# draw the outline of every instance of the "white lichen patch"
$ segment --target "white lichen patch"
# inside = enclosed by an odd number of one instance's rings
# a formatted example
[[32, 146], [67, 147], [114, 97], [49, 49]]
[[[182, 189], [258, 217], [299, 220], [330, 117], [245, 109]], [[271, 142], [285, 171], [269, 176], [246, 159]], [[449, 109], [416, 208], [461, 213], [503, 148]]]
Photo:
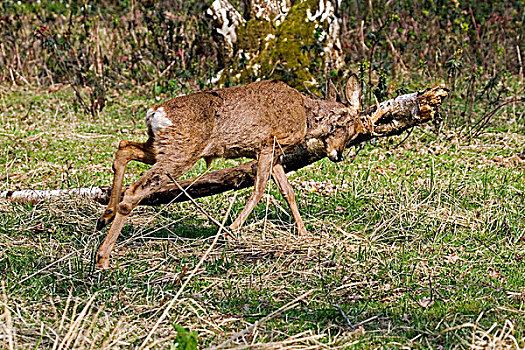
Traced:
[[[340, 39], [339, 41], [340, 25], [338, 19], [335, 14], [335, 9], [331, 1], [327, 0], [319, 0], [318, 10], [313, 15], [311, 10], [307, 8], [305, 22], [316, 22], [316, 27], [318, 29], [319, 23], [326, 23], [328, 31], [323, 31], [320, 36], [319, 40], [325, 43], [323, 51], [326, 56], [327, 63], [332, 63], [334, 67], [339, 68], [343, 66], [344, 61], [339, 53], [341, 50]], [[340, 4], [340, 0], [336, 1]], [[331, 62], [327, 61], [331, 59]]]
[[279, 13], [274, 19], [276, 25], [278, 26], [283, 22], [287, 15], [291, 7], [291, 2], [287, 0], [282, 0], [280, 3], [279, 8], [280, 12]]
[[157, 109], [152, 108], [148, 109], [146, 116], [146, 123], [149, 129], [153, 131], [154, 134], [158, 133], [158, 132], [167, 128], [173, 125], [173, 122], [168, 118], [164, 107], [161, 107]]
[[262, 19], [268, 21], [270, 20], [266, 11], [265, 12], [265, 8], [259, 4], [255, 3], [257, 4], [254, 4], [254, 8], [256, 9], [255, 17], [258, 19]]
[[307, 20], [311, 22], [317, 21], [322, 22], [326, 21], [329, 17], [333, 16], [335, 12], [335, 10], [333, 6], [330, 1], [328, 1], [320, 0], [319, 3], [317, 11], [312, 15], [311, 9], [307, 9], [306, 13], [307, 15]]
[[261, 67], [261, 65], [257, 63], [256, 63], [251, 67], [255, 76], [258, 76], [259, 75], [259, 71]]
[[326, 37], [327, 34], [324, 30], [320, 32], [318, 40], [320, 41], [324, 41]]
[[[262, 70], [275, 65], [274, 57], [279, 56], [289, 69], [301, 71], [297, 79], [313, 87], [319, 84], [308, 71], [309, 62], [305, 61], [303, 67], [297, 67], [296, 57], [302, 53], [293, 54], [288, 50], [295, 51], [297, 45], [301, 46], [306, 44], [315, 33], [320, 33], [316, 38], [322, 46], [316, 49], [317, 58], [308, 58], [324, 65], [325, 69], [335, 70], [340, 69], [344, 66], [344, 61], [341, 55], [341, 45], [339, 40], [340, 22], [335, 13], [335, 8], [340, 0], [315, 0], [317, 4], [307, 3], [303, 0], [295, 2], [288, 0], [252, 0], [248, 9], [243, 9], [250, 11], [249, 19], [238, 26], [234, 35], [230, 40], [224, 37], [225, 50], [223, 54], [231, 59], [226, 69], [208, 81], [216, 87], [228, 77], [235, 83], [245, 81], [248, 77], [252, 80], [262, 76]], [[222, 15], [229, 12], [229, 6], [223, 4], [226, 0], [215, 0], [208, 11], [216, 20], [214, 25], [216, 32], [221, 34], [220, 40], [226, 33], [226, 29], [231, 27], [224, 24], [228, 19], [230, 24], [232, 19], [226, 18]], [[246, 63], [245, 70], [254, 75], [244, 75], [238, 76], [237, 62]], [[260, 40], [252, 40], [248, 38], [253, 35], [259, 35], [264, 33]], [[306, 17], [307, 22], [313, 21], [304, 27], [299, 24]], [[279, 27], [285, 28], [282, 35], [276, 35], [279, 31]], [[295, 38], [299, 36], [303, 38], [297, 42]], [[293, 35], [296, 31], [301, 35]], [[233, 73], [230, 67], [235, 67]], [[289, 24], [284, 27], [282, 23]]]
[[264, 39], [264, 41], [268, 41], [272, 40], [276, 38], [276, 36], [272, 34], [268, 34]]
[[276, 39], [275, 35], [271, 34], [269, 34], [265, 37], [264, 42], [264, 49], [266, 50], [271, 45], [273, 45], [275, 39]]
[[274, 1], [262, 0], [252, 0], [252, 14], [256, 19], [261, 20], [274, 22], [276, 26], [279, 26], [286, 17], [291, 7], [291, 1], [289, 0]]
[[222, 75], [224, 71], [224, 69], [221, 69], [216, 75], [207, 81], [207, 84], [214, 84], [218, 82], [219, 82], [222, 77]]
[[317, 80], [313, 77], [312, 76], [311, 80], [303, 82], [306, 84], [312, 85], [316, 85], [318, 84]]

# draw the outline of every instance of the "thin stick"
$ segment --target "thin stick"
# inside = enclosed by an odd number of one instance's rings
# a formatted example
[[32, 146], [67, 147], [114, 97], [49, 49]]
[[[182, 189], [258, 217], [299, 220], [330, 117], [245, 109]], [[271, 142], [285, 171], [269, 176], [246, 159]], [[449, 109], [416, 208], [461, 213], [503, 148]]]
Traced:
[[[186, 192], [181, 192], [176, 196], [168, 203], [158, 212], [147, 220], [137, 234], [138, 236], [133, 236], [126, 240], [120, 243], [119, 246], [124, 245], [146, 236], [161, 229], [166, 226], [158, 228], [152, 232], [149, 232], [145, 235], [141, 234], [145, 231], [145, 226], [151, 222], [155, 219], [172, 204], [181, 196]], [[191, 188], [201, 177], [207, 174], [210, 169], [209, 167], [205, 172], [196, 177], [192, 183], [187, 186], [187, 189]], [[173, 181], [173, 179], [168, 173], [168, 177]], [[186, 194], [188, 197], [190, 196]]]
[[382, 316], [382, 314], [378, 314], [378, 315], [373, 316], [365, 320], [355, 324], [354, 327], [357, 328], [378, 318], [381, 316]]
[[[166, 175], [172, 180], [182, 193], [186, 195], [189, 199], [205, 216], [222, 229], [227, 232], [230, 236], [234, 237], [234, 236], [231, 231], [224, 226], [225, 220], [222, 224], [212, 216], [205, 211], [186, 191], [186, 190], [181, 187], [176, 180], [174, 180], [170, 174]], [[230, 208], [231, 210], [231, 206], [230, 204]], [[235, 197], [233, 198], [236, 198], [236, 194]]]
[[[59, 344], [59, 334], [63, 328], [64, 324], [71, 301], [72, 297], [72, 288], [70, 288], [67, 300], [66, 301], [65, 307], [62, 313], [62, 315], [58, 329], [56, 332], [51, 328], [48, 326], [49, 330], [53, 332], [55, 336], [55, 340], [52, 349], [53, 350], [57, 349], [57, 348]], [[54, 302], [53, 301], [53, 306], [55, 306]], [[56, 311], [56, 306], [55, 309]]]
[[476, 129], [472, 137], [477, 137], [481, 132], [484, 127], [489, 123], [491, 119], [496, 113], [499, 109], [511, 103], [521, 102], [525, 102], [525, 98], [520, 98], [517, 96], [512, 96], [489, 112], [487, 113], [482, 117], [473, 125], [472, 129]]
[[222, 343], [214, 347], [207, 348], [207, 350], [215, 350], [220, 349], [224, 347], [233, 341], [251, 331], [265, 322], [273, 318], [279, 314], [293, 307], [298, 302], [305, 298], [317, 290], [318, 289], [313, 289], [298, 297], [262, 319], [249, 326], [243, 330], [235, 334], [231, 337]]
[[352, 324], [350, 320], [348, 318], [341, 306], [340, 306], [336, 304], [329, 304], [331, 305], [337, 309], [343, 317], [347, 323], [347, 324], [350, 328], [355, 329], [356, 327], [356, 326]]
[[84, 307], [81, 312], [72, 323], [69, 328], [68, 332], [67, 332], [58, 348], [60, 350], [65, 347], [67, 349], [74, 338], [79, 335], [76, 332], [79, 327], [84, 320], [87, 313], [91, 311], [91, 307], [93, 302], [99, 293], [97, 292], [92, 295], [92, 296], [88, 301]]
[[6, 291], [6, 282], [2, 281], [3, 302], [4, 306], [4, 310], [5, 326], [3, 327], [5, 330], [9, 346], [9, 350], [14, 350], [15, 343], [14, 339], [15, 339], [13, 323], [10, 310], [9, 311], [8, 303], [8, 299]]
[[[518, 45], [516, 45], [516, 49], [518, 58], [519, 66], [520, 66], [519, 71], [520, 76], [521, 80], [521, 83], [523, 83], [524, 76], [523, 69], [523, 64], [520, 51], [520, 46]], [[518, 37], [518, 43], [519, 41], [519, 35]]]
[[176, 62], [176, 60], [173, 60], [167, 67], [167, 68], [162, 71], [159, 75], [159, 76], [155, 78], [155, 79], [148, 82], [144, 84], [144, 87], [150, 86], [152, 84], [158, 82], [163, 75], [167, 73], [167, 71], [171, 69], [172, 67]]
[[77, 253], [80, 251], [76, 250], [72, 252], [55, 261], [39, 270], [36, 272], [28, 276], [17, 282], [17, 285], [19, 285], [38, 274], [44, 271], [54, 265], [64, 260], [75, 253]]
[[406, 136], [404, 137], [402, 141], [401, 141], [392, 148], [395, 149], [402, 145], [411, 135], [414, 129], [414, 127], [413, 127], [409, 129]]
[[[236, 193], [232, 201], [223, 220], [223, 224], [219, 223], [219, 229], [216, 235], [214, 240], [200, 260], [188, 277], [184, 282], [180, 288], [175, 296], [166, 307], [164, 311], [155, 324], [151, 330], [148, 335], [138, 349], [143, 349], [150, 340], [152, 335], [155, 333], [158, 327], [164, 320], [184, 289], [200, 267], [211, 251], [217, 243], [223, 229], [226, 230], [224, 225], [229, 215], [234, 203], [236, 198]], [[208, 214], [180, 187], [176, 181], [174, 181], [177, 186], [183, 191], [198, 208], [208, 216]], [[209, 217], [215, 222], [219, 222], [213, 218]]]

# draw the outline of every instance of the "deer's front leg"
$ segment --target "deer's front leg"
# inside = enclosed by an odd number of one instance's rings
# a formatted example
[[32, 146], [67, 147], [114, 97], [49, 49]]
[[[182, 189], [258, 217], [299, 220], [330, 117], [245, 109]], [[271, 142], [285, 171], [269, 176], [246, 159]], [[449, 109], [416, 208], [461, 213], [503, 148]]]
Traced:
[[168, 177], [161, 173], [162, 167], [157, 163], [136, 182], [127, 189], [121, 202], [116, 207], [116, 213], [109, 231], [99, 249], [96, 258], [96, 264], [97, 268], [105, 269], [109, 268], [109, 260], [112, 250], [123, 227], [126, 222], [129, 215], [142, 199], [150, 194], [155, 192], [167, 183]]
[[117, 212], [115, 216], [109, 231], [104, 240], [97, 253], [96, 262], [97, 268], [104, 269], [109, 269], [109, 259], [111, 252], [122, 229], [127, 220], [128, 216]]
[[247, 218], [254, 208], [258, 203], [262, 197], [270, 174], [273, 161], [273, 148], [268, 148], [270, 149], [265, 149], [259, 154], [257, 168], [257, 172], [254, 187], [254, 191], [248, 201], [246, 205], [239, 216], [235, 221], [230, 227], [234, 231], [238, 230], [243, 225]]
[[151, 142], [141, 143], [123, 140], [119, 144], [113, 164], [114, 176], [110, 199], [107, 208], [101, 217], [97, 222], [97, 230], [101, 230], [102, 228], [113, 220], [116, 214], [117, 205], [120, 200], [125, 169], [129, 161], [134, 160], [143, 162], [147, 164], [154, 164], [156, 160], [153, 148]]
[[278, 163], [273, 166], [272, 174], [276, 184], [280, 191], [283, 196], [289, 205], [291, 211], [297, 227], [298, 233], [301, 236], [306, 235], [307, 231], [305, 227], [297, 206], [293, 189], [289, 182], [288, 183], [287, 177], [281, 164]]
[[109, 231], [98, 251], [96, 258], [97, 262], [96, 264], [98, 268], [105, 269], [109, 268], [109, 261], [111, 252], [124, 225], [130, 213], [140, 202], [143, 198], [147, 197], [163, 188], [174, 179], [178, 178], [192, 167], [198, 159], [191, 158], [187, 158], [174, 162], [171, 160], [158, 162], [136, 182], [126, 190], [125, 194], [121, 202], [117, 206], [116, 210], [117, 212]]

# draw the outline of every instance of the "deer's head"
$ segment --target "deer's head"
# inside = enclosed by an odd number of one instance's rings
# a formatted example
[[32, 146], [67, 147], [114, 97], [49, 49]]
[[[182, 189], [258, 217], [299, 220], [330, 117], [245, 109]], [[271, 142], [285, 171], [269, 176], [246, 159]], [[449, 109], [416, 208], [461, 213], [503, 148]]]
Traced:
[[[352, 73], [345, 87], [343, 102], [339, 107], [332, 110], [333, 115], [330, 117], [331, 125], [331, 129], [324, 141], [326, 153], [330, 160], [337, 162], [343, 160], [343, 154], [344, 150], [350, 141], [361, 132], [359, 115], [361, 95], [361, 88], [356, 75]], [[329, 81], [327, 87], [327, 92], [326, 96], [328, 101], [337, 101], [337, 89], [333, 83]]]

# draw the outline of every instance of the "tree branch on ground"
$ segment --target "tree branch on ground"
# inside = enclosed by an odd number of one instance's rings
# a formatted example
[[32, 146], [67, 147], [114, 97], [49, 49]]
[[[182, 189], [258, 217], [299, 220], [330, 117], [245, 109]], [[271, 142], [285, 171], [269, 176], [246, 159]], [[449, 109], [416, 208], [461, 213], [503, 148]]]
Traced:
[[[444, 98], [448, 95], [448, 91], [440, 86], [409, 94], [385, 101], [361, 112], [362, 116], [367, 117], [373, 124], [372, 131], [358, 135], [347, 147], [354, 146], [376, 137], [387, 137], [400, 134], [409, 129], [437, 118]], [[178, 183], [193, 199], [217, 194], [232, 190], [238, 190], [253, 186], [256, 172], [256, 161], [251, 161], [235, 167], [217, 170], [202, 175], [195, 178], [179, 181]], [[0, 198], [5, 198], [15, 202], [34, 203], [59, 197], [80, 196], [107, 205], [111, 191], [110, 187], [87, 188], [56, 190], [36, 190], [4, 191], [0, 193]], [[311, 164], [325, 157], [324, 148], [321, 142], [313, 139], [305, 142], [298, 146], [294, 153], [282, 156], [282, 164], [286, 172], [294, 171]], [[189, 200], [176, 184], [172, 183], [160, 191], [144, 199], [140, 205], [157, 205], [175, 202], [181, 202]]]

